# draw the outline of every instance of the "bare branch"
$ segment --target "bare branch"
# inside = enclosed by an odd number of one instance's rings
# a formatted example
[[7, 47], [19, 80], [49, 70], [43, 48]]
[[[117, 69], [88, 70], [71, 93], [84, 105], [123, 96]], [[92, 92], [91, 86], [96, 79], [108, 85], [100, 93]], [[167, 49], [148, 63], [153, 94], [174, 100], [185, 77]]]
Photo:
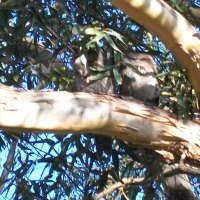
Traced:
[[121, 182], [117, 182], [112, 185], [109, 186], [109, 188], [103, 191], [95, 196], [95, 199], [99, 199], [104, 197], [109, 194], [110, 194], [116, 190], [117, 189], [124, 187], [129, 184], [141, 183], [142, 182], [146, 179], [142, 177], [143, 178], [123, 178]]

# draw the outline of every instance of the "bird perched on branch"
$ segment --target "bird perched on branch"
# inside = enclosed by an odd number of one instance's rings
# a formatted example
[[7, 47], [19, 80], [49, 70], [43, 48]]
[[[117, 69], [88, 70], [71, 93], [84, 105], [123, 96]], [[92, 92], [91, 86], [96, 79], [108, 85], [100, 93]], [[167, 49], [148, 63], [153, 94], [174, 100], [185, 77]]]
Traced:
[[[76, 73], [76, 80], [75, 82], [77, 91], [82, 92], [94, 93], [101, 94], [113, 94], [114, 92], [114, 85], [113, 80], [111, 76], [109, 76], [109, 72], [103, 70], [105, 66], [112, 65], [113, 63], [111, 58], [107, 56], [107, 52], [106, 52], [102, 50], [89, 49], [87, 53], [75, 59], [73, 65], [75, 67]], [[95, 66], [98, 66], [98, 70], [94, 70]]]
[[146, 103], [157, 104], [158, 98], [158, 82], [156, 78], [155, 79], [155, 74], [157, 71], [157, 66], [155, 62], [151, 56], [145, 53], [138, 53], [134, 52], [132, 53], [128, 53], [124, 58], [122, 61], [121, 72], [122, 82], [120, 90], [120, 94], [125, 96], [129, 96], [137, 99], [142, 101]]

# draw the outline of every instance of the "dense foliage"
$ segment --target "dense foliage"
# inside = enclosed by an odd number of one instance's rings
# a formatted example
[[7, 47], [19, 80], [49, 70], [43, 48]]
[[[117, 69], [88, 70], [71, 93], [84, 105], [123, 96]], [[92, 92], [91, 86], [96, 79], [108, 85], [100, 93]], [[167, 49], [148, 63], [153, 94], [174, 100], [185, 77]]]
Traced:
[[[95, 76], [90, 78], [94, 81], [109, 76], [113, 76], [116, 84], [120, 85], [121, 78], [118, 66], [125, 53], [134, 51], [145, 52], [153, 56], [158, 66], [157, 78], [160, 84], [160, 96], [159, 107], [171, 112], [185, 120], [198, 118], [198, 103], [193, 90], [186, 77], [185, 72], [174, 59], [171, 53], [158, 38], [150, 33], [122, 12], [114, 7], [107, 0], [36, 0], [3, 0], [0, 5], [0, 82], [5, 85], [32, 90], [62, 90], [72, 92], [76, 91], [75, 80], [76, 74], [73, 64], [74, 59], [86, 53], [90, 49], [102, 49], [106, 52], [114, 52], [113, 65], [106, 65], [103, 71], [94, 66]], [[121, 199], [148, 198], [150, 194], [156, 199], [165, 199], [165, 194], [162, 185], [162, 180], [156, 177], [162, 170], [155, 160], [160, 159], [155, 152], [136, 146], [128, 146], [123, 142], [112, 138], [83, 134], [79, 136], [68, 132], [64, 135], [28, 133], [21, 133], [20, 137], [13, 133], [2, 131], [0, 140], [1, 154], [6, 158], [2, 160], [2, 167], [1, 186], [2, 198], [9, 199], [67, 199], [91, 199], [91, 197], [104, 197], [102, 191], [107, 192], [106, 199], [111, 199], [117, 196]], [[200, 25], [199, 19], [193, 18], [189, 8], [194, 5], [198, 6], [198, 1], [181, 3], [185, 1], [165, 1], [171, 6], [185, 16], [198, 29]], [[190, 177], [196, 193], [200, 194], [199, 177]], [[129, 184], [131, 179], [138, 180], [134, 183]]]

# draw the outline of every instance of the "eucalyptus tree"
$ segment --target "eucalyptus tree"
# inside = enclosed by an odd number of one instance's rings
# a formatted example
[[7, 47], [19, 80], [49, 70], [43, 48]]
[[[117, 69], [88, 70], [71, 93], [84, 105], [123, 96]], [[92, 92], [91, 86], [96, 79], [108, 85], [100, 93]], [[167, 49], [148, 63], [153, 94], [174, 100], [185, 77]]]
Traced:
[[[0, 3], [0, 43], [1, 47], [0, 62], [1, 85], [0, 90], [0, 104], [1, 152], [5, 157], [2, 162], [1, 184], [0, 188], [2, 197], [12, 199], [125, 199], [198, 199], [200, 191], [199, 182], [200, 153], [199, 116], [199, 53], [200, 43], [198, 34], [200, 14], [199, 1], [171, 0], [167, 1], [157, 0], [118, 0], [114, 1], [98, 0], [41, 0], [37, 1], [31, 0], [7, 0]], [[135, 89], [135, 82], [141, 77], [141, 90]]]

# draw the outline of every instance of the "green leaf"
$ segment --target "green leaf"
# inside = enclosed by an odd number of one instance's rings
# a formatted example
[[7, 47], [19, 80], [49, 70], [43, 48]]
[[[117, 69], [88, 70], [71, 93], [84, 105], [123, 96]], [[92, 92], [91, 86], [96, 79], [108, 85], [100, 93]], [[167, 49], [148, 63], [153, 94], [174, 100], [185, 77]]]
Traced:
[[98, 33], [94, 39], [95, 42], [96, 40], [96, 43], [99, 43], [100, 40], [105, 37], [105, 34], [102, 32], [98, 32]]
[[113, 49], [120, 52], [121, 54], [122, 52], [121, 51], [116, 45], [112, 39], [109, 35], [105, 35], [105, 38], [106, 40]]
[[116, 66], [114, 69], [113, 67], [113, 74], [116, 81], [118, 85], [121, 85], [122, 83], [122, 78], [120, 72], [119, 74], [119, 70]]
[[94, 71], [102, 72], [106, 71], [111, 70], [115, 67], [115, 65], [105, 66], [101, 67], [103, 66], [99, 66], [95, 65], [92, 67], [89, 68], [92, 69]]
[[162, 72], [164, 73], [159, 73], [154, 76], [157, 78], [163, 77], [169, 74], [169, 72]]
[[120, 54], [122, 53], [115, 53], [114, 56], [114, 63], [118, 63], [122, 60], [123, 54], [124, 53]]
[[89, 49], [94, 43], [98, 45], [99, 47], [100, 45], [100, 40], [105, 37], [104, 33], [100, 32], [102, 33], [99, 33], [92, 39], [86, 44], [86, 47]]
[[52, 82], [56, 82], [58, 77], [56, 76], [52, 76], [51, 79]]
[[77, 35], [79, 34], [79, 27], [77, 26], [73, 26], [72, 29], [72, 34]]
[[115, 173], [116, 173], [119, 178], [119, 160], [118, 151], [114, 150], [112, 152], [112, 158], [114, 166]]
[[120, 40], [123, 44], [125, 44], [120, 34], [114, 31], [107, 31], [109, 32], [105, 32], [108, 34], [115, 37]]
[[152, 43], [153, 42], [153, 38], [152, 33], [151, 35], [148, 31], [147, 33], [148, 43]]
[[102, 79], [106, 77], [109, 77], [110, 75], [110, 71], [106, 71], [105, 73], [99, 73], [95, 75], [88, 77], [88, 82], [92, 81], [96, 81]]
[[162, 95], [167, 96], [172, 96], [172, 94], [173, 93], [164, 91], [163, 90]]
[[86, 28], [85, 30], [85, 34], [88, 35], [97, 35], [98, 31], [94, 28], [88, 27], [90, 28]]

